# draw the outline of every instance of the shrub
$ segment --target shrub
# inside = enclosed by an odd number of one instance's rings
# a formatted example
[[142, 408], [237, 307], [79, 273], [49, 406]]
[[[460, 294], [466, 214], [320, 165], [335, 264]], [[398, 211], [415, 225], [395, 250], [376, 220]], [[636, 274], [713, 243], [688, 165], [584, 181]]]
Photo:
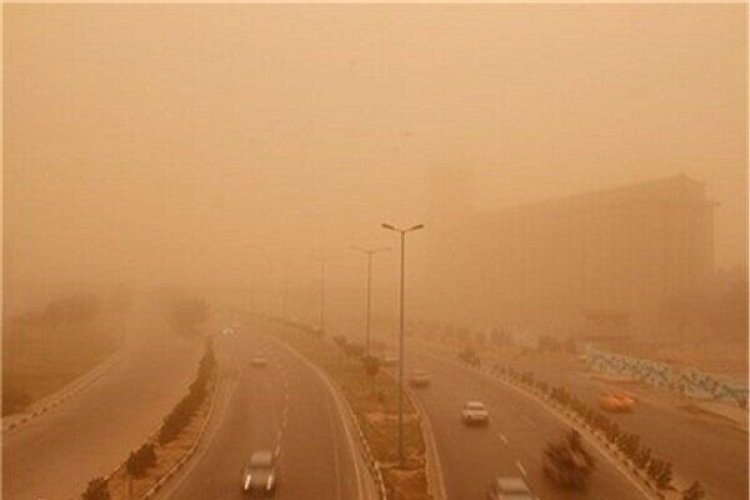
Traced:
[[82, 495], [82, 500], [110, 500], [110, 496], [107, 481], [100, 476], [89, 481], [87, 488]]
[[699, 481], [694, 481], [690, 487], [683, 491], [682, 498], [684, 500], [699, 500], [705, 497], [705, 493], [701, 487]]
[[364, 348], [361, 344], [348, 343], [343, 346], [344, 351], [347, 356], [356, 358], [362, 356], [364, 352]]
[[649, 464], [651, 457], [651, 452], [650, 448], [642, 447], [636, 452], [634, 459], [635, 464], [640, 468], [645, 470]]
[[131, 453], [126, 463], [126, 469], [129, 474], [135, 477], [141, 477], [145, 475], [146, 471], [156, 463], [156, 457], [153, 444], [152, 443], [145, 444], [135, 452]]
[[656, 479], [657, 486], [661, 489], [665, 489], [670, 485], [672, 478], [672, 464], [669, 462], [662, 462], [663, 465], [660, 469]]
[[370, 377], [374, 378], [377, 374], [380, 368], [381, 364], [380, 359], [374, 356], [369, 355], [362, 357], [362, 363], [364, 367], [366, 372]]

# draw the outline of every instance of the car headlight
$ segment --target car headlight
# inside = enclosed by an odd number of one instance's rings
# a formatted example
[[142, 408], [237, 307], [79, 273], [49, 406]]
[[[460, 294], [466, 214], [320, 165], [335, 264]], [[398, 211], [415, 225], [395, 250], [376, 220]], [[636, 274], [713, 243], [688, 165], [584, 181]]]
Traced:
[[266, 489], [270, 491], [272, 489], [273, 485], [274, 478], [272, 474], [271, 476], [269, 476], [267, 481], [266, 484]]
[[247, 475], [245, 478], [244, 485], [244, 490], [246, 491], [250, 488], [252, 480], [252, 476], [251, 475]]

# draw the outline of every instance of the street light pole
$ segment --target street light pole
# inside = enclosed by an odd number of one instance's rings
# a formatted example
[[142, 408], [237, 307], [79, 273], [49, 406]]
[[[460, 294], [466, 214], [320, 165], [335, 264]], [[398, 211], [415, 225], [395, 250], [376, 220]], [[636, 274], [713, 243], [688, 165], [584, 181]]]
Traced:
[[367, 249], [357, 246], [353, 246], [350, 248], [367, 254], [367, 262], [368, 266], [367, 273], [367, 285], [366, 308], [366, 332], [365, 355], [370, 356], [370, 335], [371, 313], [371, 284], [372, 262], [372, 255], [383, 251], [391, 250], [387, 247], [372, 249]]
[[325, 261], [321, 259], [321, 285], [320, 308], [320, 328], [321, 332], [325, 332]]
[[404, 463], [403, 446], [403, 387], [404, 351], [404, 314], [405, 292], [405, 237], [406, 233], [424, 228], [423, 224], [416, 225], [406, 229], [401, 229], [389, 224], [382, 223], [380, 227], [400, 233], [401, 253], [400, 300], [399, 347], [399, 389], [398, 394], [399, 400], [398, 451], [400, 464], [402, 467]]
[[320, 299], [319, 322], [319, 329], [321, 332], [325, 332], [325, 267], [327, 260], [326, 258], [315, 258], [320, 264]]

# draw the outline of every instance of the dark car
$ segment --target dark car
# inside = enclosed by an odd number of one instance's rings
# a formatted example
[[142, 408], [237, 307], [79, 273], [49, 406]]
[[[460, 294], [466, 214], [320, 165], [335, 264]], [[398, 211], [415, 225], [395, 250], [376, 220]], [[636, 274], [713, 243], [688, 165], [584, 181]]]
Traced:
[[490, 500], [537, 500], [529, 487], [523, 479], [519, 477], [498, 477], [491, 482], [487, 497]]
[[251, 359], [251, 366], [260, 368], [265, 367], [268, 365], [267, 359], [261, 356], [256, 356]]
[[276, 459], [274, 454], [270, 451], [263, 450], [254, 452], [243, 471], [242, 482], [243, 492], [251, 494], [273, 494], [276, 488], [277, 482]]

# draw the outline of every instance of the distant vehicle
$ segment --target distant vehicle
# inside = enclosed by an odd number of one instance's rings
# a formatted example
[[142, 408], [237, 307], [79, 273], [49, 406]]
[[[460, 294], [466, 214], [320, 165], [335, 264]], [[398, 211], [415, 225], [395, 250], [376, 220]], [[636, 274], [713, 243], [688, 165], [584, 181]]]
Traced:
[[601, 393], [598, 399], [599, 406], [603, 409], [610, 412], [621, 413], [632, 411], [635, 401], [635, 396], [630, 393], [619, 391], [621, 392]]
[[243, 492], [250, 493], [272, 494], [276, 491], [277, 479], [276, 462], [274, 454], [271, 451], [263, 450], [254, 452], [243, 471], [242, 482]]
[[251, 359], [251, 365], [254, 367], [266, 367], [268, 364], [267, 359], [261, 356], [256, 356]]
[[571, 430], [564, 440], [558, 443], [548, 443], [544, 452], [543, 463], [543, 469], [546, 475], [557, 484], [567, 488], [578, 489], [585, 486], [589, 477], [595, 466], [593, 458], [583, 447], [580, 435], [577, 431]]
[[396, 356], [385, 356], [383, 359], [383, 366], [388, 367], [396, 366], [398, 362], [399, 358]]
[[523, 479], [519, 477], [498, 477], [491, 482], [487, 496], [488, 500], [537, 500], [529, 487]]
[[487, 425], [489, 422], [489, 414], [484, 404], [478, 401], [471, 401], [464, 404], [461, 414], [462, 421], [468, 425]]
[[430, 378], [428, 374], [424, 370], [416, 369], [412, 373], [409, 379], [409, 384], [414, 387], [426, 387], [430, 385]]

